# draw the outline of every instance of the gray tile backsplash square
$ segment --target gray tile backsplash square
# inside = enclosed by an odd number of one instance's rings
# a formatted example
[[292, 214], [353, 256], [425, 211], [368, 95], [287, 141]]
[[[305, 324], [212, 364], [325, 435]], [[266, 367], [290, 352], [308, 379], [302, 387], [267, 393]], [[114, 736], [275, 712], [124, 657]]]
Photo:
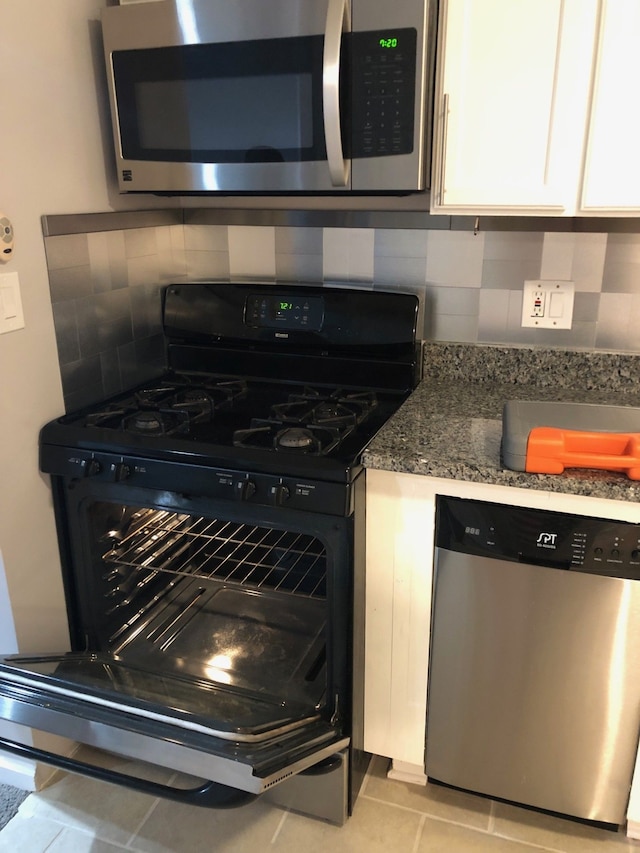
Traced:
[[640, 241], [635, 239], [635, 235], [621, 234], [610, 235], [607, 243], [602, 280], [602, 291], [609, 293], [636, 293], [640, 285]]
[[62, 235], [51, 240], [44, 239], [47, 258], [47, 264], [49, 271], [78, 266], [84, 266], [90, 263], [88, 234], [72, 234], [68, 235]]
[[483, 288], [513, 290], [523, 286], [523, 281], [540, 279], [540, 259], [533, 259], [521, 258], [519, 259], [485, 259], [483, 263], [481, 284]]
[[[403, 290], [420, 295], [419, 333], [426, 339], [503, 344], [551, 346], [640, 352], [640, 235], [613, 233], [467, 231], [176, 224], [114, 231], [46, 237], [45, 242], [56, 333], [66, 407], [70, 409], [127, 388], [160, 372], [165, 361], [161, 324], [161, 291], [170, 281], [243, 280], [303, 282]], [[575, 281], [574, 321], [571, 330], [522, 329], [521, 322], [523, 280], [542, 278]]]
[[[45, 241], [55, 328], [66, 410], [92, 403], [157, 374], [164, 364], [160, 308], [162, 283], [161, 246], [165, 245], [165, 256], [171, 255], [170, 226], [47, 237]], [[145, 341], [156, 341], [153, 346], [141, 347]]]
[[484, 260], [493, 260], [516, 261], [525, 260], [534, 261], [539, 267], [542, 258], [544, 239], [544, 233], [532, 231], [530, 232], [490, 231], [485, 234], [484, 247]]

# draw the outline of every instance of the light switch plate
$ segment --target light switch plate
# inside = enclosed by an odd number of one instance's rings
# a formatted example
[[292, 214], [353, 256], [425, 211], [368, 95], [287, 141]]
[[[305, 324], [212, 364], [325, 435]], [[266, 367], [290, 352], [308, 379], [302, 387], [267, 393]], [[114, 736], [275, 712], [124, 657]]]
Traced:
[[572, 320], [574, 296], [574, 282], [558, 280], [527, 280], [524, 284], [521, 326], [534, 328], [557, 329], [570, 329], [572, 325]]
[[20, 329], [25, 327], [20, 291], [18, 273], [16, 272], [0, 273], [0, 334], [2, 334]]

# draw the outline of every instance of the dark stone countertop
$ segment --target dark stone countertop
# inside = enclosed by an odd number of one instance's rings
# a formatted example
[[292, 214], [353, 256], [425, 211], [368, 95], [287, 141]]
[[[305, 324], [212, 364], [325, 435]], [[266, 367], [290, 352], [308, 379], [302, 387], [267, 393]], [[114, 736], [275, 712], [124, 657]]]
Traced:
[[365, 467], [456, 480], [541, 490], [614, 500], [635, 501], [640, 500], [640, 481], [632, 481], [623, 473], [571, 468], [560, 475], [531, 474], [505, 469], [501, 463], [502, 409], [507, 400], [536, 400], [640, 406], [640, 356], [629, 354], [582, 352], [532, 348], [519, 348], [427, 343], [424, 352], [424, 378], [412, 395], [388, 422], [364, 451], [363, 460]]

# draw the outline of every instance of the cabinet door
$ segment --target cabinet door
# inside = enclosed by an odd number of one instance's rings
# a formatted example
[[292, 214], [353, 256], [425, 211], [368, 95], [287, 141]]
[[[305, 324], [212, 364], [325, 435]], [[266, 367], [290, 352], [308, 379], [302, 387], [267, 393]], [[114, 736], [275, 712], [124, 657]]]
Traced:
[[598, 0], [447, 0], [441, 5], [441, 40], [436, 93], [432, 211], [565, 214], [574, 212], [577, 200], [587, 109]]
[[640, 82], [640, 2], [636, 0], [602, 0], [599, 41], [594, 80], [593, 94], [581, 206], [581, 212], [603, 214], [640, 212], [640, 118], [635, 100]]

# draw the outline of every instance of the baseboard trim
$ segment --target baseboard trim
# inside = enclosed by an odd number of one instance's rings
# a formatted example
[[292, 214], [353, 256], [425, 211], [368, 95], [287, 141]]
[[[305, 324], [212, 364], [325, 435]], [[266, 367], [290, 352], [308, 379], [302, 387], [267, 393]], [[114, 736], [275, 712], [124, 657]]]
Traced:
[[392, 764], [387, 774], [388, 778], [413, 784], [425, 786], [427, 781], [426, 775], [422, 766], [393, 759]]
[[0, 784], [7, 784], [25, 791], [36, 791], [36, 763], [7, 755], [0, 755]]

